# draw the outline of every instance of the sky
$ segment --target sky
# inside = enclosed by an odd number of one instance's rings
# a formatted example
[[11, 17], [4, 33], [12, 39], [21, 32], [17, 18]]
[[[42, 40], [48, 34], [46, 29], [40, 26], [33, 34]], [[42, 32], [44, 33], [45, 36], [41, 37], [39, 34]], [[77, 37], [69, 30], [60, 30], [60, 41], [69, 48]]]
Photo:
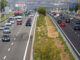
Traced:
[[[15, 4], [20, 3], [24, 3], [28, 5], [26, 5], [29, 9], [29, 7], [32, 8], [41, 6], [50, 7], [65, 7], [70, 3], [74, 3], [80, 1], [80, 0], [8, 0], [8, 1], [11, 6], [15, 6]], [[68, 3], [67, 4], [67, 2], [68, 2]]]

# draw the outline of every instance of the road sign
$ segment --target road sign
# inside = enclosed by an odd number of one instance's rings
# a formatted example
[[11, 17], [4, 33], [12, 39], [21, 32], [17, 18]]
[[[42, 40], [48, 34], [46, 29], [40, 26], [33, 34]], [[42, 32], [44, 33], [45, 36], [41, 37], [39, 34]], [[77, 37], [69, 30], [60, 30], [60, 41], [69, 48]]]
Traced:
[[15, 7], [24, 7], [26, 5], [24, 4], [15, 4]]
[[71, 8], [75, 8], [75, 4], [71, 4]]

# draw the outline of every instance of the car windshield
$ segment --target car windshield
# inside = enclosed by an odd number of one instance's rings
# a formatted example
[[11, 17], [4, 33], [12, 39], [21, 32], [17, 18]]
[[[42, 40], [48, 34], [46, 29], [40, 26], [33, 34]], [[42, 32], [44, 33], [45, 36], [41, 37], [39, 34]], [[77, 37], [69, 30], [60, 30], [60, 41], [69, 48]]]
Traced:
[[23, 19], [21, 18], [16, 18], [19, 19]]
[[10, 28], [5, 28], [5, 30], [8, 30]]
[[9, 35], [3, 35], [3, 37], [9, 37]]

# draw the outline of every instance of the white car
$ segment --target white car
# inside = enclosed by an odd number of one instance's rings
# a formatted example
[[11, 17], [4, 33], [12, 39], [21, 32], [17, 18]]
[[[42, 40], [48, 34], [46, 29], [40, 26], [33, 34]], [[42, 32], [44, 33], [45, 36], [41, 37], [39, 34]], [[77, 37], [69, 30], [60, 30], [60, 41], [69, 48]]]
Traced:
[[14, 24], [14, 20], [11, 20], [10, 23]]
[[74, 18], [69, 18], [72, 20]]
[[29, 17], [34, 17], [34, 15], [29, 15]]
[[5, 23], [5, 26], [9, 26], [13, 25], [9, 22]]

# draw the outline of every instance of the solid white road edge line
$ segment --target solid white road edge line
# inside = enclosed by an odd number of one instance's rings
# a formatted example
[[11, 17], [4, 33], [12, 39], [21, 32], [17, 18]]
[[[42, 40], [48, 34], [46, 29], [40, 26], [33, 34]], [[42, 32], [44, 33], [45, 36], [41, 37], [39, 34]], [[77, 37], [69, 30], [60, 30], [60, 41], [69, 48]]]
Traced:
[[32, 30], [35, 20], [35, 19], [37, 15], [37, 13], [36, 13], [33, 20], [32, 26], [30, 30], [29, 36], [26, 47], [25, 52], [23, 58], [23, 60], [26, 60], [26, 56], [29, 44], [30, 40], [30, 38]]

